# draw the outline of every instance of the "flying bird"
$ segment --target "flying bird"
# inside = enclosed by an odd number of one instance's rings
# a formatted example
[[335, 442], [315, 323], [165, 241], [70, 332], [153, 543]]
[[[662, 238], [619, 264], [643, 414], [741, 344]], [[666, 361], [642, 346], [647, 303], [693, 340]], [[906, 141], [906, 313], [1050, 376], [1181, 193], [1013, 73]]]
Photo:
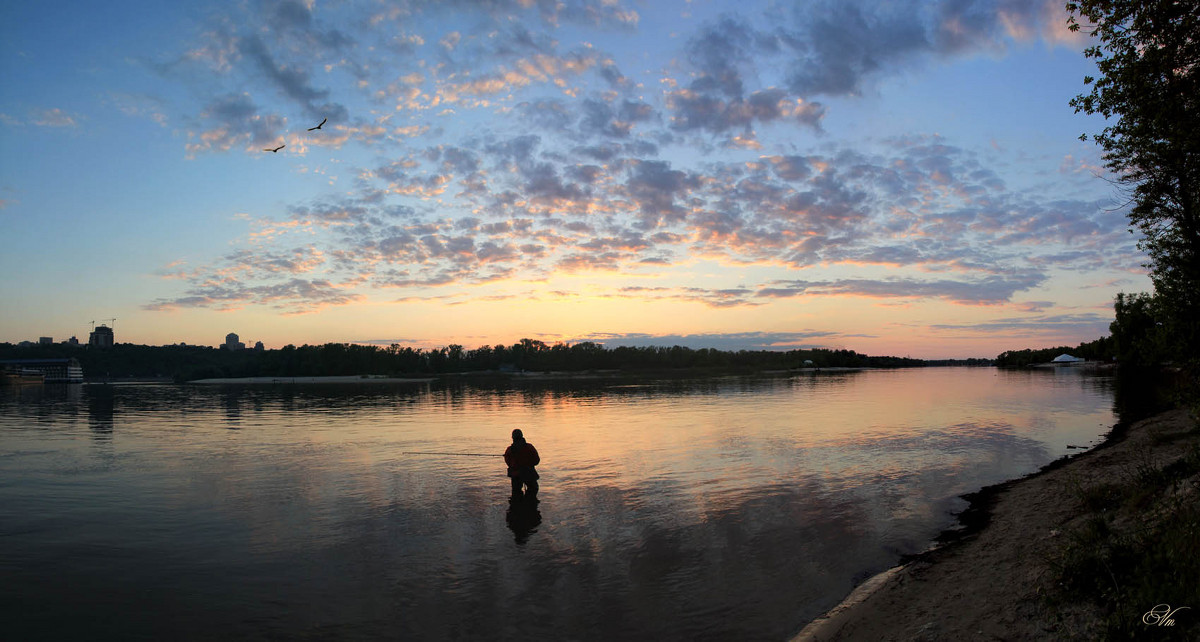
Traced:
[[282, 144], [277, 147], [273, 149], [269, 148], [264, 148], [264, 150], [262, 151], [267, 151], [271, 152], [276, 153], [287, 145], [283, 144]]
[[321, 123], [314, 127], [308, 128], [307, 132], [308, 131], [312, 131], [321, 129], [324, 124], [326, 123], [327, 119], [327, 117], [321, 121]]

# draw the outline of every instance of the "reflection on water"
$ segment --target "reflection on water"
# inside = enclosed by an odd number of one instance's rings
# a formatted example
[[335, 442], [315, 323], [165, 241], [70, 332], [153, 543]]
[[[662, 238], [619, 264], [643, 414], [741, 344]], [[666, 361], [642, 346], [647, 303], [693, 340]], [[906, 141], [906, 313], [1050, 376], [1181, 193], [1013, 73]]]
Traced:
[[539, 500], [515, 497], [511, 497], [506, 515], [506, 522], [513, 533], [515, 542], [519, 545], [525, 544], [542, 520], [541, 514], [538, 508]]
[[[1006, 372], [987, 368], [829, 373], [788, 377], [624, 382], [525, 382], [509, 385], [231, 386], [53, 386], [0, 390], [0, 582], [0, 609], [21, 637], [221, 638], [547, 638], [784, 638], [845, 596], [854, 583], [927, 546], [963, 506], [957, 495], [1034, 470], [1077, 445], [1094, 444], [1113, 422], [1113, 382], [1076, 371]], [[499, 457], [416, 455], [412, 452], [501, 454], [518, 426], [542, 453], [540, 502], [510, 502], [509, 478]]]
[[[86, 398], [89, 424], [95, 438], [99, 440], [104, 439], [109, 439], [113, 430], [114, 418], [114, 398], [113, 389], [109, 386], [93, 386], [88, 389]], [[60, 386], [60, 388], [74, 389], [76, 386]]]

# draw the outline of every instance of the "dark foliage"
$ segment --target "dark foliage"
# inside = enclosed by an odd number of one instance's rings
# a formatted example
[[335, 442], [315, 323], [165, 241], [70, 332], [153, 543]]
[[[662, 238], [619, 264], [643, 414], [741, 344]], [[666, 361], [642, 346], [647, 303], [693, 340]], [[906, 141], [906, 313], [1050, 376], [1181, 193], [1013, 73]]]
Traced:
[[[728, 351], [679, 347], [607, 347], [589, 342], [550, 345], [537, 340], [525, 339], [511, 345], [484, 346], [470, 351], [457, 344], [435, 349], [332, 343], [316, 346], [287, 346], [278, 350], [227, 350], [193, 346], [150, 346], [121, 344], [105, 349], [73, 348], [62, 345], [23, 347], [0, 343], [0, 359], [22, 358], [77, 357], [89, 379], [167, 377], [180, 381], [230, 377], [285, 377], [351, 375], [421, 375], [478, 372], [554, 371], [573, 372], [596, 370], [642, 371], [687, 369], [702, 372], [744, 372], [801, 368], [811, 361], [811, 367], [913, 367], [925, 365], [920, 359], [866, 356], [850, 350]], [[986, 364], [984, 360], [965, 362], [938, 362], [975, 365]]]
[[1172, 344], [1168, 329], [1164, 323], [1164, 312], [1158, 297], [1146, 293], [1132, 294], [1119, 293], [1114, 303], [1115, 320], [1110, 324], [1117, 360], [1124, 365], [1143, 367], [1173, 362], [1174, 356], [1171, 351]]
[[1061, 346], [1039, 349], [1028, 349], [1006, 351], [995, 358], [994, 365], [1002, 367], [1025, 367], [1033, 365], [1049, 363], [1056, 357], [1065, 353], [1090, 361], [1111, 362], [1115, 355], [1113, 337], [1103, 337], [1089, 342], [1083, 342], [1076, 346]]
[[1092, 138], [1104, 151], [1104, 159], [1130, 197], [1130, 221], [1143, 234], [1139, 246], [1148, 253], [1160, 321], [1182, 363], [1195, 368], [1200, 360], [1200, 127], [1195, 126], [1200, 120], [1200, 4], [1194, 0], [1084, 0], [1067, 2], [1071, 30], [1087, 30], [1097, 44], [1086, 49], [1084, 54], [1096, 62], [1100, 75], [1083, 79], [1092, 89], [1070, 101], [1077, 111], [1103, 115], [1110, 124]]

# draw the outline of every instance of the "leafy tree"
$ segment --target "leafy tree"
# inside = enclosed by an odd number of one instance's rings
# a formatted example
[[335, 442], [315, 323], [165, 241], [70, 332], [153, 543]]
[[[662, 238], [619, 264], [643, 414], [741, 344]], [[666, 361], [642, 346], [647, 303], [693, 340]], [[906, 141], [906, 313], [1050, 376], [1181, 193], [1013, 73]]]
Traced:
[[1114, 303], [1115, 319], [1109, 326], [1115, 343], [1117, 356], [1120, 363], [1138, 366], [1155, 364], [1172, 360], [1173, 355], [1169, 354], [1165, 341], [1163, 325], [1161, 321], [1160, 298], [1145, 293], [1128, 295], [1119, 292]]
[[1081, 0], [1066, 3], [1071, 31], [1085, 30], [1097, 40], [1084, 54], [1095, 61], [1101, 76], [1084, 78], [1092, 90], [1070, 101], [1077, 113], [1101, 114], [1111, 123], [1092, 138], [1104, 151], [1105, 165], [1119, 176], [1118, 182], [1131, 191], [1130, 219], [1144, 235], [1139, 245], [1149, 256], [1152, 277], [1166, 327], [1186, 359], [1195, 362], [1200, 354], [1200, 125], [1200, 3], [1195, 0]]
[[1038, 349], [1029, 349], [1006, 351], [997, 356], [992, 363], [999, 367], [1027, 367], [1049, 363], [1056, 357], [1065, 353], [1091, 361], [1102, 362], [1110, 362], [1115, 355], [1113, 348], [1113, 339], [1109, 337], [1102, 337], [1089, 342], [1082, 342], [1076, 346], [1061, 346]]

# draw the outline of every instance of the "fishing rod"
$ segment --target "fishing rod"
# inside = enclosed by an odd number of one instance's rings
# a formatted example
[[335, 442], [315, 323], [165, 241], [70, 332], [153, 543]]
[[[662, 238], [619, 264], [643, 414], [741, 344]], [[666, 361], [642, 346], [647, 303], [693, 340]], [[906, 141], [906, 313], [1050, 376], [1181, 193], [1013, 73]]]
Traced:
[[504, 456], [500, 454], [463, 453], [441, 452], [418, 451], [407, 451], [400, 454], [429, 455], [458, 456], [500, 457]]

